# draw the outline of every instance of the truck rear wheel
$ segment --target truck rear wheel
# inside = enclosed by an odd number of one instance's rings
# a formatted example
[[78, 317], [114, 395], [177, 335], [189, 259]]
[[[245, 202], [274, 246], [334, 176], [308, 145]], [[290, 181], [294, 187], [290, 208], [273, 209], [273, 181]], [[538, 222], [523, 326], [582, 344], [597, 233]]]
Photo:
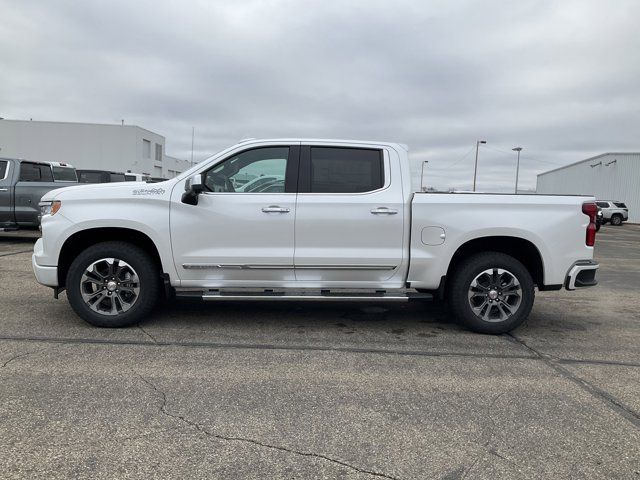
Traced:
[[457, 319], [464, 325], [475, 332], [491, 334], [500, 334], [510, 331], [524, 322], [532, 309], [535, 294], [532, 276], [520, 261], [508, 255], [495, 252], [487, 252], [474, 255], [465, 260], [454, 272], [448, 290], [448, 299], [452, 310]]
[[622, 225], [623, 221], [623, 219], [622, 215], [618, 214], [613, 214], [610, 221], [611, 225], [618, 226]]
[[148, 315], [155, 306], [160, 294], [160, 278], [158, 269], [152, 258], [141, 249], [129, 243], [113, 241], [96, 244], [81, 252], [72, 263], [67, 274], [66, 285], [68, 299], [74, 311], [87, 322], [97, 327], [124, 327], [137, 323]]

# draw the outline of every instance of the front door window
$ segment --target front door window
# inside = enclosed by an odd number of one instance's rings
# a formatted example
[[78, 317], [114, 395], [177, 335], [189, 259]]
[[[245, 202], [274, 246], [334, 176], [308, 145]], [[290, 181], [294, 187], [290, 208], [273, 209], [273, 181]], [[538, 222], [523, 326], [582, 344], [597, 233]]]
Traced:
[[246, 151], [239, 154], [210, 169], [205, 173], [204, 182], [207, 191], [219, 193], [260, 193], [264, 192], [275, 193], [284, 193], [284, 182], [287, 166], [289, 151], [289, 147], [267, 147]]

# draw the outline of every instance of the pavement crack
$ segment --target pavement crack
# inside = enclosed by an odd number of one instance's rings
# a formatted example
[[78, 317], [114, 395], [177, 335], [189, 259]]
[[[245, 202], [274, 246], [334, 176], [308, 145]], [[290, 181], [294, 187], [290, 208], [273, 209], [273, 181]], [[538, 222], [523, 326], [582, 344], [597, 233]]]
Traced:
[[332, 457], [322, 454], [297, 450], [281, 446], [269, 444], [250, 438], [224, 435], [212, 432], [208, 430], [200, 424], [189, 419], [184, 416], [172, 413], [167, 410], [167, 397], [166, 393], [139, 373], [135, 372], [138, 377], [148, 386], [160, 395], [162, 402], [159, 409], [162, 414], [166, 416], [186, 424], [208, 437], [229, 442], [237, 442], [250, 444], [261, 447], [304, 457], [314, 458], [326, 461], [352, 470], [357, 472], [375, 477], [384, 478], [392, 480], [400, 480], [399, 478], [383, 473], [372, 470], [367, 470]]
[[[488, 438], [484, 441], [482, 445], [483, 449], [487, 452], [492, 453], [492, 449], [488, 448], [489, 445], [494, 436], [496, 427], [495, 421], [491, 412], [493, 408], [497, 402], [507, 391], [502, 391], [493, 397], [486, 409], [486, 416], [491, 423], [490, 429], [488, 433]], [[483, 452], [478, 452], [474, 459], [469, 468], [465, 469], [462, 479], [464, 480], [471, 472], [482, 456]], [[482, 436], [484, 436], [484, 428], [483, 432]]]
[[10, 358], [6, 361], [0, 367], [0, 369], [4, 369], [8, 365], [14, 361], [20, 358], [28, 356], [37, 352], [28, 352], [24, 353], [18, 354]]
[[529, 345], [523, 340], [510, 333], [503, 335], [511, 341], [519, 344], [534, 354], [548, 366], [565, 378], [569, 380], [586, 392], [600, 400], [612, 410], [622, 416], [635, 426], [640, 428], [640, 413], [622, 403], [619, 399], [588, 381], [580, 377], [567, 369], [562, 365], [565, 361], [539, 351]]
[[139, 324], [136, 324], [137, 328], [146, 336], [151, 339], [154, 343], [154, 344], [158, 344], [158, 343], [157, 339], [146, 330]]
[[[372, 347], [342, 347], [315, 345], [237, 343], [233, 342], [229, 343], [190, 341], [158, 340], [145, 330], [144, 331], [150, 340], [128, 339], [85, 338], [38, 336], [20, 336], [0, 335], [0, 341], [78, 345], [88, 344], [122, 346], [134, 346], [155, 348], [167, 346], [187, 348], [267, 350], [280, 351], [304, 351], [383, 355], [452, 358], [470, 358], [510, 360], [541, 361], [544, 354], [501, 354], [454, 351], [426, 351], [376, 348]], [[582, 363], [588, 365], [592, 364], [596, 365], [601, 364], [635, 368], [640, 368], [640, 363], [617, 361], [607, 361], [595, 359], [581, 359], [557, 358], [549, 356], [560, 364]], [[523, 345], [505, 334], [504, 337], [509, 341]]]
[[33, 249], [29, 249], [31, 250], [27, 250], [21, 251], [8, 253], [0, 254], [0, 257], [3, 257], [15, 255], [26, 253], [32, 253], [33, 251]]

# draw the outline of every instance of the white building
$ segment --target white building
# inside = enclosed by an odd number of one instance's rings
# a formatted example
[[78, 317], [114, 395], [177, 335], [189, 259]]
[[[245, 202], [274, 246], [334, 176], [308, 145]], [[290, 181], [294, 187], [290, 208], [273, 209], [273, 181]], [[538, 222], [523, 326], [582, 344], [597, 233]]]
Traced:
[[189, 168], [189, 162], [165, 155], [165, 137], [140, 127], [131, 125], [96, 124], [84, 123], [11, 120], [2, 119], [0, 123], [0, 156], [42, 161], [53, 161], [69, 163], [78, 169], [93, 169], [123, 172], [147, 173], [155, 177], [171, 178]]
[[543, 173], [539, 174], [537, 178], [537, 193], [566, 194], [581, 194], [592, 195], [601, 200], [614, 200], [624, 202], [629, 209], [629, 222], [640, 223], [640, 153], [605, 153], [600, 155]]
[[165, 155], [164, 160], [164, 178], [173, 178], [184, 171], [188, 169], [192, 166], [188, 160], [184, 160], [171, 156]]

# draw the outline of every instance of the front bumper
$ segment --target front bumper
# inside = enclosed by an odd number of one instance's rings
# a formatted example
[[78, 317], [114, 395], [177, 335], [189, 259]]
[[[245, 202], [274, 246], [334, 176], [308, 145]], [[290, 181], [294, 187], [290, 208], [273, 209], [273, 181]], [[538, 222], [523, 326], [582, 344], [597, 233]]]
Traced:
[[583, 260], [575, 263], [568, 271], [565, 282], [565, 288], [568, 290], [574, 290], [577, 288], [589, 287], [597, 285], [596, 273], [599, 267], [598, 263], [592, 260]]
[[57, 266], [42, 266], [37, 263], [37, 257], [42, 256], [43, 247], [41, 238], [36, 241], [34, 248], [34, 252], [32, 256], [32, 266], [37, 282], [50, 287], [58, 287], [58, 271]]

